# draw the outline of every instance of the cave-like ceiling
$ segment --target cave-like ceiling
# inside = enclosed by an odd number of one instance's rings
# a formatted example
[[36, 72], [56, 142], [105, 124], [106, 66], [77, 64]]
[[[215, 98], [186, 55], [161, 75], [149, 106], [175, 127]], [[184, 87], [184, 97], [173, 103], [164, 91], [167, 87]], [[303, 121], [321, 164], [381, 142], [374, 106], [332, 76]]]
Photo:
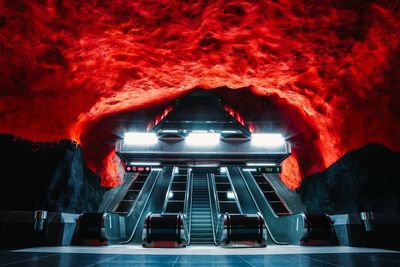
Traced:
[[[346, 152], [372, 142], [381, 143], [395, 150], [400, 150], [400, 33], [400, 2], [395, 0], [371, 1], [362, 0], [312, 1], [283, 0], [279, 1], [124, 1], [0, 0], [0, 133], [9, 133], [35, 141], [47, 141], [67, 138], [75, 140], [89, 151], [103, 138], [99, 121], [106, 117], [167, 101], [196, 87], [207, 89], [223, 87], [232, 89], [246, 88], [250, 99], [255, 96], [275, 101], [286, 121], [292, 124], [291, 132], [302, 140], [294, 149], [294, 157], [286, 163], [288, 167], [282, 177], [291, 188], [296, 187], [301, 177], [328, 166]], [[100, 166], [94, 162], [103, 162], [103, 184], [112, 185], [116, 180], [109, 154], [111, 145], [108, 152], [97, 154], [100, 159], [88, 152], [88, 160], [94, 170]], [[313, 162], [313, 152], [317, 152], [318, 164]], [[95, 133], [89, 131], [100, 126]], [[312, 133], [305, 133], [311, 127]], [[246, 100], [246, 94], [240, 96]]]

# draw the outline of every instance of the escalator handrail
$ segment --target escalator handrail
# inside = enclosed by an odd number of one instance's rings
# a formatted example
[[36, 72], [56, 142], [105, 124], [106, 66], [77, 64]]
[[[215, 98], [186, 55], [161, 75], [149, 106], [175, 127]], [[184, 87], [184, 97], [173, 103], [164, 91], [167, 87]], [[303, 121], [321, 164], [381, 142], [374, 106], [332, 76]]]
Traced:
[[192, 175], [190, 167], [187, 171], [187, 185], [186, 189], [185, 198], [184, 217], [188, 218], [185, 221], [188, 237], [187, 243], [189, 246], [190, 242], [191, 224], [191, 219], [192, 201], [192, 197], [193, 189], [192, 184], [193, 182]]
[[[247, 188], [254, 203], [257, 208], [258, 211], [262, 214], [259, 206], [253, 195], [247, 182], [243, 175], [241, 168], [238, 167], [239, 172]], [[265, 222], [265, 226], [272, 239], [274, 243], [281, 245], [286, 245], [289, 243], [287, 242], [281, 242], [276, 239], [273, 234], [269, 226], [268, 227], [268, 223], [264, 216], [263, 215]], [[275, 217], [277, 221], [279, 219], [273, 211], [273, 210], [268, 201], [265, 201], [268, 206], [269, 206], [272, 213]], [[258, 189], [261, 194], [262, 192], [257, 183], [257, 191]], [[249, 171], [250, 175], [253, 175], [250, 173]]]
[[218, 245], [218, 243], [216, 239], [217, 233], [218, 224], [216, 225], [215, 226], [214, 215], [214, 208], [215, 208], [216, 215], [218, 219], [219, 209], [219, 205], [217, 205], [216, 192], [215, 181], [214, 176], [212, 173], [211, 175], [207, 174], [207, 182], [209, 195], [209, 199], [211, 215], [213, 234], [214, 245]]
[[240, 214], [243, 214], [241, 206], [239, 201], [238, 196], [232, 182], [229, 171], [229, 168], [227, 168], [227, 176], [229, 181], [235, 197], [235, 200], [236, 204], [238, 207]]
[[172, 175], [170, 181], [167, 192], [164, 199], [164, 205], [163, 203], [162, 213], [160, 214], [164, 214], [168, 204], [169, 198], [169, 194], [171, 190], [173, 181], [174, 181], [176, 173], [175, 172], [175, 171], [177, 167], [174, 167], [172, 171]]
[[[149, 179], [148, 179], [151, 174], [150, 172], [146, 178], [146, 180], [143, 185], [142, 188], [139, 193], [135, 200], [135, 201], [128, 213], [127, 213], [125, 217], [129, 217], [133, 211], [134, 211], [136, 206], [138, 202], [137, 200], [144, 194], [145, 194], [143, 188], [145, 188], [146, 184], [148, 183]], [[157, 171], [157, 175], [155, 179], [155, 181], [157, 180], [160, 173], [160, 171]], [[140, 175], [138, 173], [138, 175], [134, 177], [136, 178]], [[134, 180], [133, 180], [132, 184], [136, 181]], [[150, 196], [150, 193], [149, 194]]]
[[[139, 223], [139, 218], [142, 218], [145, 207], [146, 207], [156, 183], [160, 175], [161, 171], [157, 171], [157, 175], [154, 180], [153, 184], [143, 205], [143, 207], [139, 215], [136, 223], [135, 223], [130, 236], [127, 240], [118, 242], [121, 244], [125, 244], [130, 242], [134, 236], [135, 233]], [[124, 218], [127, 219], [134, 209], [136, 205], [137, 202], [137, 200], [126, 217]], [[142, 195], [143, 190], [141, 190], [136, 200], [140, 198], [138, 197]], [[146, 181], [142, 188], [143, 189], [148, 182], [150, 180], [146, 179]]]
[[212, 178], [213, 176], [213, 181], [212, 186], [214, 195], [214, 199], [216, 204], [216, 209], [217, 215], [221, 214], [220, 208], [219, 205], [219, 201], [217, 193], [216, 183], [215, 181], [215, 177], [213, 174]]

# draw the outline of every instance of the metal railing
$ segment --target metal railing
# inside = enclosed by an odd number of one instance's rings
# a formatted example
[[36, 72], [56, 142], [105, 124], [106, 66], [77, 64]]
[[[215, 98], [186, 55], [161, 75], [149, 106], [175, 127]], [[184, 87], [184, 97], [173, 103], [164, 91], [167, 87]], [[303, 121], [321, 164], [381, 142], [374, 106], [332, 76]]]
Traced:
[[306, 224], [305, 226], [306, 217], [304, 213], [299, 213], [280, 217], [276, 215], [271, 206], [263, 194], [257, 183], [250, 172], [246, 172], [244, 173], [239, 169], [241, 175], [252, 197], [257, 208], [263, 216], [265, 220], [265, 224], [268, 232], [275, 243], [283, 245], [288, 244], [298, 244], [304, 235], [304, 231], [308, 230]]
[[220, 223], [219, 224], [220, 214], [220, 210], [218, 202], [218, 198], [216, 189], [215, 180], [214, 174], [210, 174], [207, 178], [208, 180], [209, 194], [210, 200], [211, 216], [212, 220], [213, 232], [214, 243], [215, 245], [219, 245], [218, 235], [219, 231]]
[[191, 170], [192, 169], [188, 169], [187, 174], [187, 184], [185, 196], [185, 198], [184, 217], [186, 218], [185, 223], [185, 227], [187, 231], [187, 242], [188, 246], [190, 244], [191, 222], [192, 202], [193, 185], [192, 187], [193, 180]]
[[230, 175], [228, 167], [227, 169], [227, 176], [233, 192], [234, 194], [236, 204], [239, 210], [240, 214], [243, 214], [241, 206], [239, 201], [238, 196], [236, 192], [235, 187], [234, 188]]

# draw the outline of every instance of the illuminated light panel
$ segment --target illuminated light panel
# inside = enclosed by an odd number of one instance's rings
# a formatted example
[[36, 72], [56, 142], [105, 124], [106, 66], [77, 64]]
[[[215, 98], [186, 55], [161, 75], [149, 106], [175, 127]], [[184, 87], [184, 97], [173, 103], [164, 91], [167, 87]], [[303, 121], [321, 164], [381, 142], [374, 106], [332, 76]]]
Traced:
[[152, 145], [157, 143], [158, 139], [156, 134], [155, 133], [137, 132], [127, 132], [129, 133], [125, 133], [124, 139], [124, 143], [126, 144], [137, 145]]
[[198, 132], [191, 132], [193, 133], [189, 133], [189, 134], [185, 140], [185, 143], [190, 146], [214, 146], [218, 144], [220, 140], [220, 134], [218, 133]]
[[227, 192], [227, 198], [230, 199], [235, 199], [234, 193], [232, 192]]
[[225, 167], [221, 167], [220, 169], [220, 173], [227, 173], [227, 168]]
[[173, 198], [174, 195], [173, 192], [169, 192], [168, 194], [168, 198]]
[[263, 162], [258, 163], [254, 162], [255, 163], [246, 163], [246, 166], [276, 166], [276, 164], [274, 163], [261, 163]]
[[159, 166], [160, 164], [160, 162], [131, 162], [130, 165], [135, 166]]
[[251, 143], [257, 146], [274, 147], [278, 147], [284, 145], [285, 141], [285, 140], [281, 134], [252, 134], [251, 139]]
[[258, 170], [254, 168], [243, 168], [242, 171], [255, 172]]

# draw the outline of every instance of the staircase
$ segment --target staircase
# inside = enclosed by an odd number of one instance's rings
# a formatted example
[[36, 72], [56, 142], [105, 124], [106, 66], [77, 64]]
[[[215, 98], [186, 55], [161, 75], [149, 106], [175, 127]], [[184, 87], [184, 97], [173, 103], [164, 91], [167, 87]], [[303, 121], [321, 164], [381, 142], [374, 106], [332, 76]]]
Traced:
[[209, 194], [207, 177], [206, 174], [193, 174], [193, 182], [192, 201], [191, 224], [191, 229], [190, 244], [214, 244], [212, 223]]

